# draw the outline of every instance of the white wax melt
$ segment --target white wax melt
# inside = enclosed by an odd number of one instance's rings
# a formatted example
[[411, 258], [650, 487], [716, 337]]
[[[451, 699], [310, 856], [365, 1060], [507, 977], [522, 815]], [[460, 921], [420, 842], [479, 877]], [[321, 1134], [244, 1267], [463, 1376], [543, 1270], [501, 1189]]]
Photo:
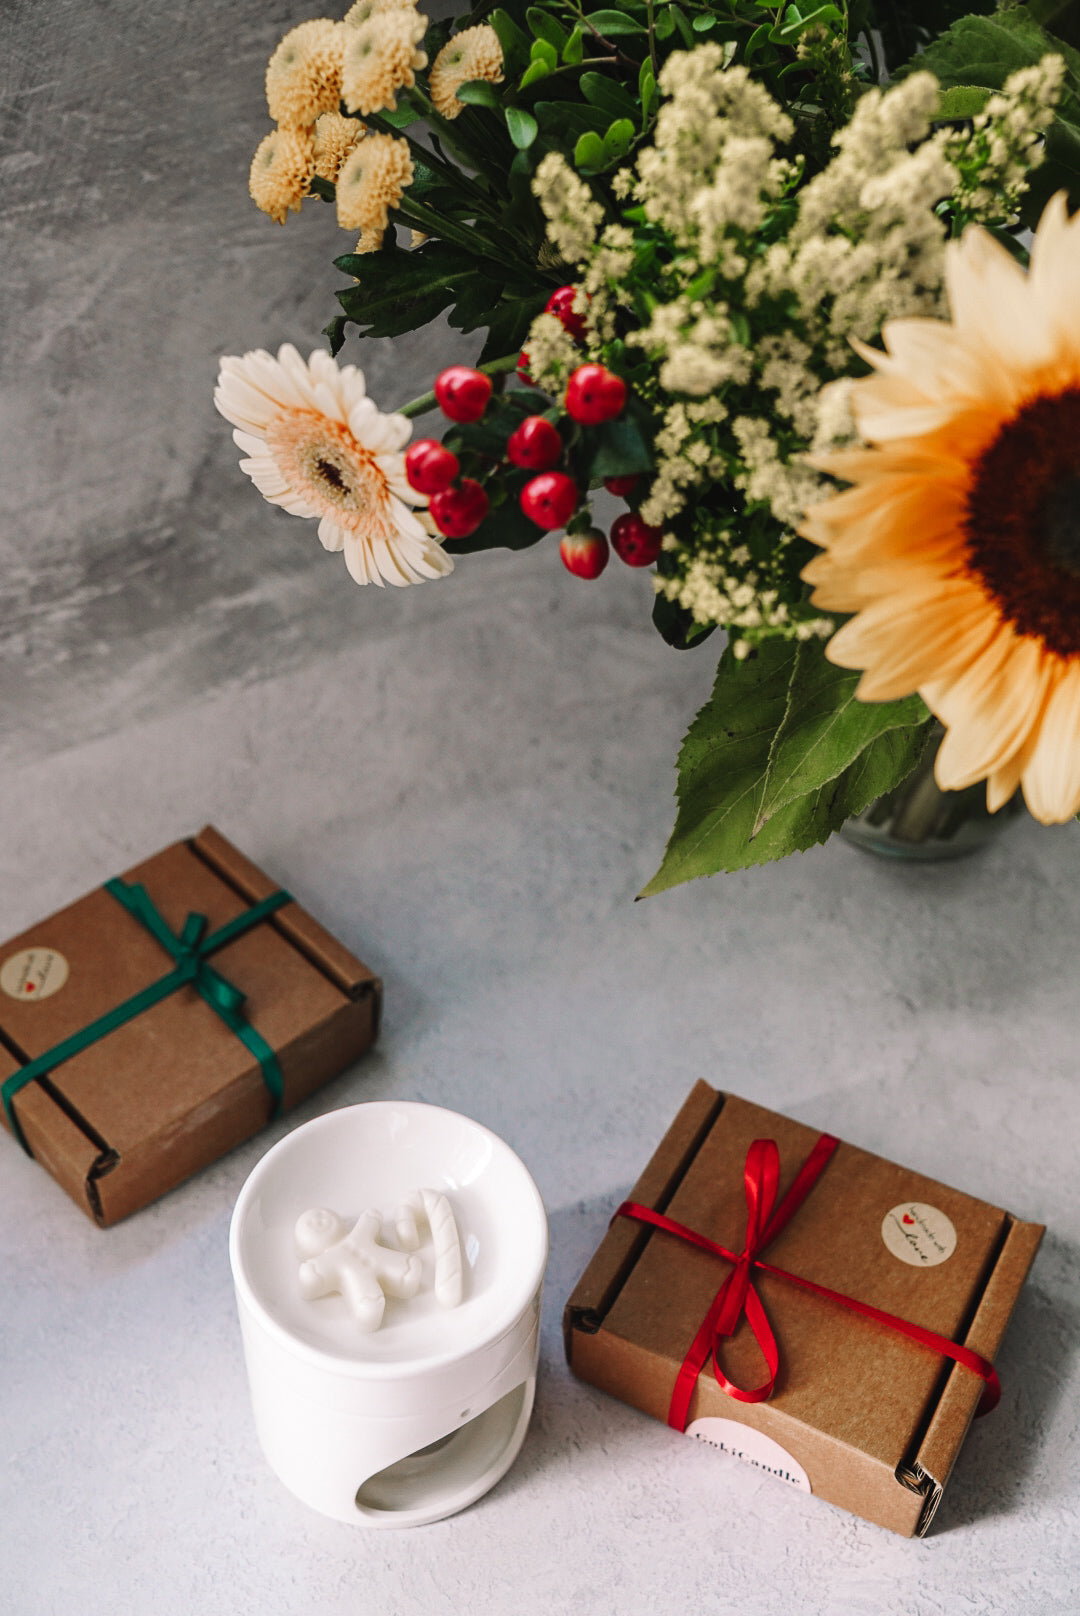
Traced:
[[298, 1277], [301, 1297], [314, 1301], [336, 1293], [341, 1295], [361, 1330], [374, 1332], [382, 1323], [387, 1296], [407, 1302], [418, 1294], [423, 1283], [424, 1265], [418, 1253], [421, 1243], [416, 1217], [429, 1225], [435, 1252], [434, 1295], [445, 1309], [459, 1305], [463, 1294], [462, 1259], [457, 1225], [447, 1196], [427, 1189], [416, 1191], [398, 1209], [394, 1223], [401, 1250], [390, 1248], [379, 1240], [384, 1221], [381, 1212], [371, 1208], [360, 1217], [351, 1231], [337, 1213], [327, 1208], [313, 1208], [301, 1214], [294, 1231], [295, 1248], [302, 1260]]

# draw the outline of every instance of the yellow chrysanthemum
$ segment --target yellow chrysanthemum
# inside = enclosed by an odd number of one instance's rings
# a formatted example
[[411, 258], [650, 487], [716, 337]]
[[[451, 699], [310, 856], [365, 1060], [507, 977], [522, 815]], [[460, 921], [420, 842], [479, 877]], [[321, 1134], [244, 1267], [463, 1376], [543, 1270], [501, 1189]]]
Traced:
[[371, 16], [363, 25], [347, 31], [342, 74], [342, 98], [349, 111], [368, 115], [395, 109], [397, 91], [415, 85], [415, 72], [427, 65], [427, 55], [417, 48], [426, 33], [427, 19], [412, 9], [399, 8]]
[[859, 349], [877, 374], [853, 384], [850, 401], [861, 438], [871, 446], [823, 456], [813, 463], [854, 486], [811, 509], [801, 531], [825, 550], [804, 569], [816, 606], [854, 615], [830, 640], [825, 654], [838, 665], [865, 670], [858, 693], [869, 701], [899, 698], [916, 689], [947, 729], [935, 766], [940, 786], [956, 790], [986, 778], [989, 808], [998, 809], [1021, 784], [1029, 810], [1043, 823], [1062, 822], [1080, 811], [1080, 213], [1070, 220], [1060, 193], [1041, 216], [1027, 275], [989, 234], [974, 226], [945, 251], [951, 322], [897, 319], [882, 330], [886, 351]]
[[380, 133], [367, 135], [346, 161], [340, 172], [337, 184], [336, 199], [338, 221], [344, 229], [364, 231], [364, 241], [370, 243], [376, 234], [379, 239], [357, 250], [374, 251], [389, 223], [389, 210], [397, 205], [412, 179], [414, 170], [408, 144], [404, 139]]
[[478, 80], [494, 83], [502, 82], [504, 65], [501, 46], [494, 28], [482, 23], [452, 37], [435, 58], [429, 78], [429, 93], [437, 112], [446, 119], [455, 119], [464, 109], [464, 103], [458, 100], [456, 92], [461, 85]]
[[266, 96], [271, 117], [283, 128], [309, 128], [323, 112], [337, 110], [341, 96], [342, 55], [345, 35], [342, 25], [321, 17], [299, 24], [283, 37], [269, 61], [266, 76]]
[[255, 152], [249, 175], [249, 193], [259, 208], [277, 222], [283, 225], [289, 211], [299, 211], [303, 199], [309, 192], [311, 180], [316, 171], [314, 141], [309, 132], [278, 128], [263, 138]]
[[343, 19], [346, 28], [359, 28], [373, 16], [396, 10], [416, 10], [416, 0], [356, 0]]
[[383, 415], [366, 395], [364, 376], [355, 366], [339, 367], [326, 352], [316, 351], [307, 364], [293, 347], [284, 344], [276, 358], [264, 350], [222, 359], [214, 401], [221, 414], [235, 426], [234, 440], [247, 457], [239, 463], [266, 499], [297, 515], [319, 518], [319, 538], [327, 550], [344, 552], [347, 569], [356, 582], [401, 586], [447, 575], [454, 566], [435, 534], [422, 497], [406, 481], [403, 450], [411, 434], [411, 423], [400, 414]]
[[367, 132], [365, 126], [360, 120], [345, 117], [336, 112], [327, 112], [320, 116], [315, 125], [314, 170], [316, 175], [332, 184], [336, 184], [342, 166]]

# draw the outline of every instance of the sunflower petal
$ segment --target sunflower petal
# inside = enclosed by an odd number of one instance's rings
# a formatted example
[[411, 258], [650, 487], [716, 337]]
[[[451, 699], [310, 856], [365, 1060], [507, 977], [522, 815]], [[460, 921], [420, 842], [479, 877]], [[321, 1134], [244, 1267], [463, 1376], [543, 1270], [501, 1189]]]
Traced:
[[1018, 637], [1005, 627], [959, 678], [944, 684], [936, 681], [920, 690], [924, 700], [948, 728], [936, 760], [936, 778], [944, 790], [961, 790], [1002, 768], [1020, 751], [1042, 709], [1050, 681], [1049, 659], [1039, 641]]
[[1074, 817], [1080, 810], [1080, 665], [1074, 662], [1067, 667], [1049, 696], [1031, 759], [1024, 771], [1022, 779], [1025, 800], [1033, 816], [1043, 824], [1060, 823]]

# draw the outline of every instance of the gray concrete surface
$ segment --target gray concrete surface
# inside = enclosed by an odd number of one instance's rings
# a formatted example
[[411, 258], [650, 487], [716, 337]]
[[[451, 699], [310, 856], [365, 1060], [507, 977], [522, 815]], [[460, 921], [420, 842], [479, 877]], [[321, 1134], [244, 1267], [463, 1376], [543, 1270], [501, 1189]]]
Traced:
[[[669, 829], [676, 741], [710, 684], [709, 657], [670, 653], [647, 625], [648, 582], [620, 567], [589, 587], [563, 573], [553, 548], [463, 562], [450, 580], [398, 593], [357, 590], [307, 526], [270, 509], [252, 492], [210, 399], [218, 354], [288, 340], [311, 347], [330, 310], [336, 233], [327, 210], [275, 230], [246, 203], [246, 163], [262, 128], [261, 68], [281, 29], [317, 8], [271, 4], [6, 4], [0, 11], [3, 126], [0, 453], [0, 938], [14, 933], [160, 845], [213, 819], [386, 977], [388, 1014], [379, 1049], [291, 1117], [120, 1227], [102, 1234], [5, 1138], [0, 1206], [0, 1611], [11, 1616], [426, 1616], [743, 1611], [748, 1616], [1046, 1616], [1075, 1609], [1079, 1457], [1077, 1132], [1077, 831], [1020, 824], [980, 859], [936, 871], [883, 866], [838, 843], [765, 870], [704, 882], [635, 906]], [[973, 1430], [931, 1539], [904, 1543], [685, 1440], [571, 1379], [562, 1362], [558, 1315], [580, 1268], [688, 1088], [699, 1075], [1048, 1224], [1049, 1233], [1001, 1356], [1003, 1404]], [[537, 1412], [519, 1462], [492, 1495], [458, 1518], [412, 1534], [370, 1534], [312, 1516], [283, 1490], [260, 1457], [250, 1419], [225, 1246], [230, 1209], [248, 1170], [282, 1129], [334, 1106], [391, 1096], [424, 1099], [470, 1113], [505, 1136], [538, 1178], [553, 1231]], [[437, 353], [427, 337], [364, 354], [375, 396], [393, 405], [424, 385]]]

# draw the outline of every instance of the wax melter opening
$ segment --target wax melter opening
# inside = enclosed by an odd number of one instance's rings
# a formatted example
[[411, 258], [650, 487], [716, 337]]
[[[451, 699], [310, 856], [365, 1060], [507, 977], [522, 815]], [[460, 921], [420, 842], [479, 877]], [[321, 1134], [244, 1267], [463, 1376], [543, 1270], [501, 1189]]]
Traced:
[[410, 1514], [442, 1507], [460, 1508], [488, 1490], [511, 1463], [521, 1443], [531, 1410], [530, 1383], [525, 1381], [448, 1435], [414, 1452], [365, 1480], [356, 1493], [356, 1509], [366, 1515]]

